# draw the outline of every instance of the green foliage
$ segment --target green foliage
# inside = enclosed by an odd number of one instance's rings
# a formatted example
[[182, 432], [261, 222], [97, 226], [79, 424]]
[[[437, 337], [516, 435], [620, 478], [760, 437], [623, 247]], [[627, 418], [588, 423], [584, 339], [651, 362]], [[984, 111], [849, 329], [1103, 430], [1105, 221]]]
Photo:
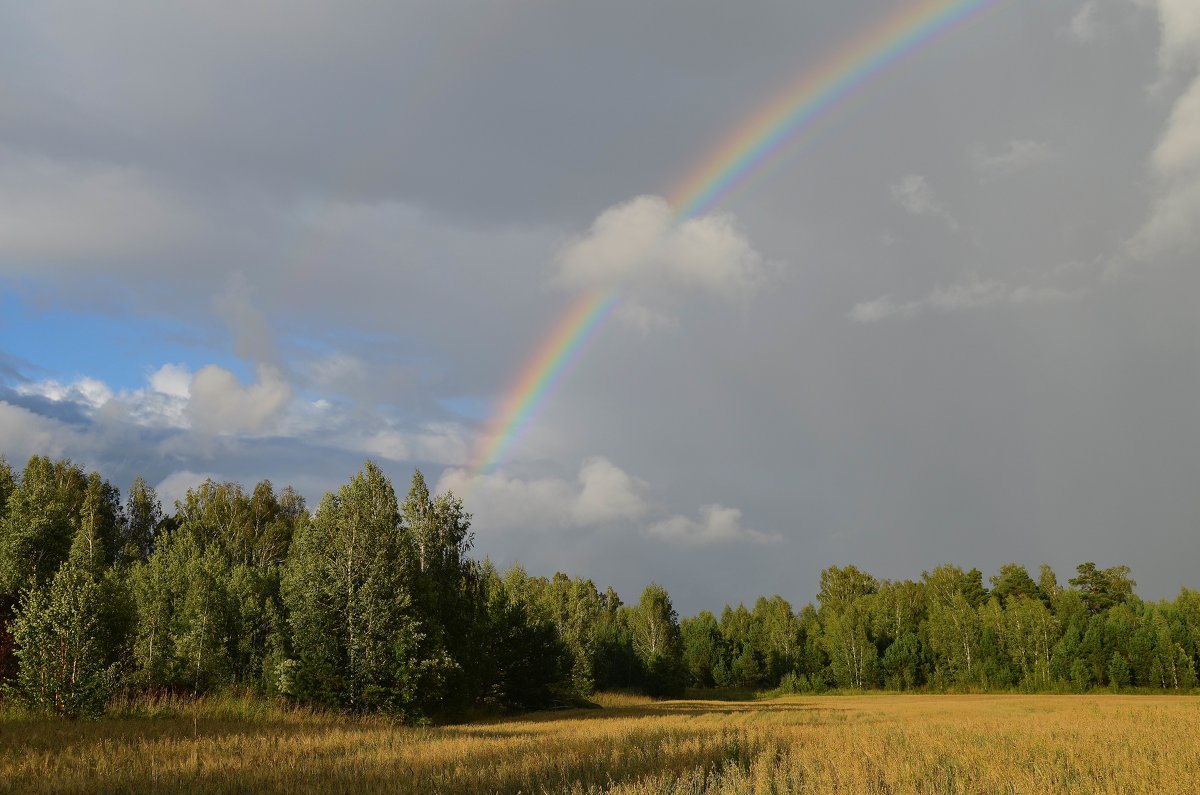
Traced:
[[138, 565], [131, 573], [133, 599], [137, 616], [133, 648], [136, 681], [147, 688], [199, 692], [232, 683], [234, 662], [230, 650], [237, 626], [235, 605], [229, 584], [233, 573], [216, 545], [203, 547], [196, 535], [178, 529], [159, 540], [156, 550], [147, 563]]
[[1094, 614], [1100, 613], [1114, 606], [1125, 603], [1132, 595], [1136, 582], [1129, 577], [1130, 571], [1127, 566], [1117, 566], [1101, 570], [1093, 562], [1086, 562], [1077, 566], [1077, 576], [1069, 581], [1079, 592], [1089, 610]]
[[644, 688], [648, 694], [658, 696], [680, 695], [685, 687], [687, 674], [683, 659], [681, 635], [677, 614], [666, 590], [652, 582], [643, 592], [638, 605], [630, 614], [634, 650], [642, 664], [644, 672]]
[[26, 589], [47, 583], [66, 558], [77, 527], [88, 484], [82, 469], [68, 461], [52, 462], [48, 457], [33, 456], [23, 472], [20, 482], [7, 500], [7, 508], [0, 531], [0, 593], [15, 595]]
[[1033, 598], [1041, 598], [1042, 592], [1029, 574], [1025, 567], [1015, 563], [1001, 565], [999, 572], [990, 578], [992, 586], [991, 595], [1000, 600], [1006, 607], [1010, 599], [1022, 597]]
[[778, 594], [768, 599], [761, 596], [756, 602], [751, 616], [760, 629], [755, 633], [757, 642], [755, 650], [763, 665], [762, 677], [765, 683], [778, 682], [785, 674], [794, 670], [799, 663], [802, 646], [802, 635], [799, 622], [789, 603]]
[[1004, 610], [999, 609], [999, 600], [994, 598], [988, 603], [1000, 649], [1009, 659], [1022, 684], [1028, 689], [1043, 689], [1052, 683], [1052, 666], [1054, 651], [1059, 641], [1061, 628], [1058, 621], [1041, 600], [1031, 595], [1010, 593]]
[[642, 664], [634, 650], [630, 621], [631, 609], [623, 605], [617, 593], [609, 586], [602, 600], [602, 609], [596, 627], [597, 651], [594, 672], [597, 687], [607, 689], [628, 689], [638, 687], [642, 680]]
[[16, 479], [11, 467], [3, 455], [0, 455], [0, 517], [4, 516], [6, 512], [9, 499], [17, 486]]
[[1113, 652], [1106, 669], [1107, 679], [1110, 685], [1114, 690], [1129, 685], [1131, 680], [1131, 673], [1129, 665], [1124, 655], [1119, 652]]
[[867, 634], [865, 597], [841, 606], [840, 610], [827, 610], [823, 643], [830, 660], [830, 670], [839, 687], [861, 689], [874, 685], [877, 650]]
[[101, 646], [102, 589], [83, 563], [71, 561], [60, 568], [48, 585], [34, 587], [25, 593], [13, 622], [13, 633], [19, 665], [14, 692], [24, 702], [37, 709], [71, 717], [99, 714], [115, 683], [116, 667], [106, 664], [105, 653]]
[[423, 712], [444, 711], [459, 715], [475, 700], [483, 684], [479, 677], [480, 659], [486, 629], [485, 606], [478, 566], [467, 557], [474, 542], [470, 529], [471, 518], [460, 500], [450, 493], [431, 496], [422, 473], [415, 470], [406, 499], [400, 507], [402, 532], [406, 537], [404, 548], [415, 554], [415, 565], [409, 566], [411, 578], [412, 612], [420, 626], [417, 658], [424, 660], [416, 707]]
[[155, 536], [163, 519], [162, 506], [153, 487], [149, 486], [139, 475], [132, 484], [126, 506], [126, 523], [119, 547], [121, 557], [126, 561], [145, 560], [152, 553]]
[[911, 690], [923, 682], [925, 674], [925, 653], [920, 637], [916, 632], [909, 631], [888, 646], [879, 664], [885, 687], [892, 690]]
[[1065, 589], [1045, 564], [1035, 581], [1022, 565], [1004, 564], [984, 589], [981, 571], [942, 564], [913, 581], [889, 582], [849, 565], [823, 570], [817, 601], [796, 610], [779, 594], [680, 621], [667, 589], [652, 583], [630, 607], [613, 590], [561, 572], [540, 578], [515, 565], [502, 576], [489, 563], [472, 561], [471, 517], [454, 494], [433, 494], [418, 470], [402, 503], [383, 472], [372, 462], [310, 514], [298, 493], [261, 481], [249, 492], [238, 484], [209, 481], [190, 491], [166, 517], [152, 487], [137, 478], [124, 505], [109, 482], [68, 462], [34, 456], [18, 479], [0, 458], [0, 683], [33, 708], [68, 715], [95, 714], [113, 689], [194, 696], [234, 689], [358, 711], [384, 711], [410, 719], [454, 719], [476, 704], [518, 710], [580, 701], [597, 688], [636, 689], [655, 696], [679, 696], [685, 686], [812, 692], [838, 688], [1086, 690], [1101, 686], [1187, 692], [1196, 688], [1200, 649], [1200, 593], [1184, 589], [1173, 602], [1145, 603], [1136, 596], [1128, 567], [1081, 564]]
[[487, 640], [479, 675], [481, 683], [480, 696], [483, 703], [507, 708], [528, 709], [546, 706], [554, 701], [558, 687], [564, 678], [564, 668], [570, 656], [554, 624], [532, 612], [527, 604], [511, 593], [488, 562], [480, 573], [486, 601], [484, 635]]
[[194, 537], [202, 548], [215, 547], [233, 564], [264, 568], [281, 564], [287, 555], [297, 523], [308, 517], [304, 499], [289, 488], [277, 496], [270, 481], [264, 480], [248, 495], [240, 484], [229, 482], [219, 483], [210, 479], [199, 487], [191, 490], [177, 504], [175, 520], [178, 530]]
[[718, 623], [710, 611], [703, 611], [694, 618], [685, 618], [681, 623], [681, 637], [683, 645], [683, 655], [691, 686], [699, 687], [711, 687], [715, 685], [714, 670], [722, 662], [723, 652], [722, 646], [723, 642]]
[[929, 646], [935, 657], [935, 675], [941, 684], [971, 684], [979, 680], [981, 643], [983, 634], [981, 616], [962, 592], [955, 591], [931, 600], [927, 625]]
[[447, 658], [418, 658], [423, 638], [421, 624], [413, 608], [412, 587], [416, 557], [411, 536], [404, 530], [392, 485], [374, 463], [370, 463], [336, 494], [326, 495], [313, 521], [304, 525], [294, 540], [283, 578], [283, 598], [288, 608], [296, 666], [294, 695], [301, 699], [356, 710], [383, 710], [403, 712], [415, 706], [422, 681], [439, 688], [439, 675], [452, 664]]
[[832, 566], [821, 572], [818, 601], [823, 610], [833, 610], [839, 612], [861, 598], [876, 593], [879, 587], [878, 581], [872, 576], [858, 569], [852, 565], [842, 568]]

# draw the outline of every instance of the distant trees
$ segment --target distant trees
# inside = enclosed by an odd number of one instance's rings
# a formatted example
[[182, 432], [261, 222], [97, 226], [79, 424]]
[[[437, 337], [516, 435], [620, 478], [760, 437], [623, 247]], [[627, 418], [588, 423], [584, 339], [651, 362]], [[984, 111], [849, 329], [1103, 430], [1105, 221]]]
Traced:
[[949, 565], [938, 566], [915, 581], [882, 581], [850, 565], [823, 570], [817, 603], [793, 612], [780, 597], [760, 598], [751, 612], [743, 606], [725, 608], [718, 623], [709, 612], [682, 621], [684, 657], [691, 685], [779, 688], [792, 692], [819, 691], [827, 688], [956, 689], [1086, 690], [1097, 687], [1130, 687], [1181, 690], [1196, 688], [1200, 629], [1200, 595], [1185, 589], [1174, 602], [1144, 603], [1135, 596], [1127, 567], [1101, 570], [1085, 562], [1065, 590], [1050, 567], [1042, 565], [1036, 580], [1019, 564], [1004, 564], [990, 580], [992, 589], [984, 588], [982, 573]]
[[632, 605], [590, 580], [561, 573], [541, 578], [516, 565], [506, 572], [472, 558], [471, 516], [455, 495], [433, 493], [417, 470], [402, 500], [383, 471], [372, 461], [310, 512], [301, 495], [264, 480], [248, 490], [236, 483], [208, 481], [189, 491], [166, 513], [152, 487], [138, 477], [123, 504], [114, 485], [74, 464], [35, 455], [18, 474], [0, 457], [0, 696], [64, 715], [96, 715], [116, 691], [198, 694], [234, 687], [305, 703], [358, 711], [387, 711], [410, 720], [455, 719], [476, 705], [509, 710], [576, 702], [603, 688], [635, 689], [657, 696], [680, 696], [688, 686], [819, 692], [829, 688], [1086, 690], [1129, 687], [1183, 692], [1196, 688], [1200, 648], [1200, 592], [1184, 589], [1174, 601], [1143, 602], [1127, 567], [1081, 563], [1064, 588], [1048, 565], [1035, 578], [1022, 565], [1005, 563], [985, 584], [981, 571], [941, 564], [916, 580], [884, 581], [851, 565], [823, 570], [815, 603], [795, 608], [779, 594], [681, 620], [666, 588], [652, 582]]

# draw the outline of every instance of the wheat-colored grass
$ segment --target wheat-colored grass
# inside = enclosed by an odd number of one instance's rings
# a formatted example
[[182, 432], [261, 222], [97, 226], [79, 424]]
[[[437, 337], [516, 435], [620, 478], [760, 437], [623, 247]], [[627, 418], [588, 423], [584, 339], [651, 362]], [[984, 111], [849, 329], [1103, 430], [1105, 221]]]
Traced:
[[1190, 793], [1200, 791], [1200, 700], [1189, 697], [1114, 696], [848, 696], [795, 697], [766, 701], [652, 701], [632, 696], [602, 695], [600, 709], [554, 712], [484, 723], [425, 729], [399, 726], [385, 720], [284, 710], [248, 701], [224, 700], [132, 706], [98, 722], [63, 722], [10, 715], [0, 721], [0, 789], [23, 792], [232, 792], [661, 793], [1055, 793]]

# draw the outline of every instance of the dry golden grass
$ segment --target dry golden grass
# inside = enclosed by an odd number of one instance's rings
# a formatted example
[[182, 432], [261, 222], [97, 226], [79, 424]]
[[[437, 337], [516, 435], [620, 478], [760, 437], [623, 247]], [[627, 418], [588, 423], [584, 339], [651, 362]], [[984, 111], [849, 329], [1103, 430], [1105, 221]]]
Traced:
[[638, 697], [607, 695], [598, 699], [604, 708], [538, 714], [517, 719], [430, 729], [405, 728], [382, 720], [277, 710], [248, 702], [226, 701], [162, 705], [145, 716], [72, 723], [11, 717], [0, 719], [0, 789], [25, 792], [274, 792], [771, 793], [793, 792], [900, 793], [1151, 793], [1200, 791], [1200, 700], [1188, 697], [1112, 696], [824, 696], [749, 702], [684, 701], [652, 702]]

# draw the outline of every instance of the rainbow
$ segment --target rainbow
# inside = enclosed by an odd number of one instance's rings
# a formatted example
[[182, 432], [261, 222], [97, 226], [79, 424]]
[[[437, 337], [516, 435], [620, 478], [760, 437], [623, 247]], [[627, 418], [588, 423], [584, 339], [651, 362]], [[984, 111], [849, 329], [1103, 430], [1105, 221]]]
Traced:
[[486, 472], [500, 462], [509, 448], [520, 436], [573, 363], [578, 360], [589, 341], [618, 303], [618, 291], [613, 289], [589, 293], [576, 302], [526, 365], [492, 419], [485, 437], [486, 441], [472, 467], [474, 473]]
[[[668, 195], [677, 224], [710, 210], [720, 199], [754, 173], [802, 132], [889, 66], [967, 20], [999, 0], [917, 0], [866, 30], [819, 66], [811, 70], [742, 123], [690, 171]], [[571, 307], [533, 357], [527, 363], [489, 423], [484, 443], [471, 468], [471, 474], [483, 474], [498, 465], [538, 412], [556, 386], [616, 306], [620, 287], [585, 295]]]
[[997, 0], [920, 0], [881, 21], [860, 35], [819, 66], [811, 70], [744, 122], [689, 173], [669, 195], [678, 220], [694, 217], [711, 209], [723, 196], [757, 170], [799, 133], [889, 66], [993, 4]]

